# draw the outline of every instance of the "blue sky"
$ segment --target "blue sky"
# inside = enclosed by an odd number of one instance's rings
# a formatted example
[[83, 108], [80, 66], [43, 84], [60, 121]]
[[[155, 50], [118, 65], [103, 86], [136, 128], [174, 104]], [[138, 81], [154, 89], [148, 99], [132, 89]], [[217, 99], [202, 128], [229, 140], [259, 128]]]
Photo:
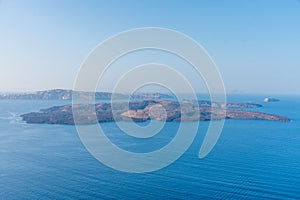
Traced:
[[0, 91], [29, 91], [56, 88], [72, 88], [76, 75], [81, 64], [93, 48], [108, 37], [128, 29], [153, 26], [173, 29], [190, 36], [205, 48], [219, 68], [228, 92], [255, 93], [273, 93], [300, 94], [300, 1], [294, 0], [264, 0], [208, 1], [173, 1], [169, 0], [133, 1], [75, 1], [57, 0], [33, 1], [1, 0], [0, 5]]

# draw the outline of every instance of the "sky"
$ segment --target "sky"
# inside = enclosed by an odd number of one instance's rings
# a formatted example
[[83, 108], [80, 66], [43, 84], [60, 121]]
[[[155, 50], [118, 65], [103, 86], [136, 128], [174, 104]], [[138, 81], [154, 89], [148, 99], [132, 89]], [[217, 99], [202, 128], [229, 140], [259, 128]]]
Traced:
[[[189, 1], [153, 0], [149, 1], [143, 0], [119, 1], [109, 0], [103, 1], [39, 0], [0, 0], [0, 92], [9, 92], [30, 91], [59, 88], [72, 89], [80, 66], [94, 48], [108, 37], [129, 29], [147, 27], [159, 27], [171, 29], [184, 33], [202, 45], [217, 65], [221, 74], [228, 93], [290, 94], [300, 94], [300, 1], [296, 0], [230, 0], [226, 1], [218, 0], [201, 0]], [[203, 87], [198, 87], [200, 93]]]

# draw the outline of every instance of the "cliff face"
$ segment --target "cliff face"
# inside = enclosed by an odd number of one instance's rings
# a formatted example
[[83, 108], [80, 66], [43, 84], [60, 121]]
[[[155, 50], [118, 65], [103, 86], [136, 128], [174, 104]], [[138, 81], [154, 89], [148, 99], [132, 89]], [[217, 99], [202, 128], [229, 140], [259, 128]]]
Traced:
[[[290, 120], [286, 117], [277, 115], [258, 112], [254, 112], [247, 110], [241, 110], [244, 108], [250, 108], [261, 107], [257, 104], [241, 103], [228, 103], [225, 105], [221, 103], [211, 103], [200, 101], [192, 101], [186, 100], [180, 103], [175, 101], [165, 100], [146, 100], [142, 101], [137, 101], [128, 103], [126, 102], [116, 102], [112, 105], [109, 103], [99, 103], [94, 105], [88, 104], [81, 104], [73, 105], [57, 106], [46, 109], [43, 109], [39, 112], [34, 112], [21, 115], [24, 121], [28, 123], [66, 124], [74, 124], [73, 109], [80, 117], [78, 120], [76, 117], [76, 123], [83, 124], [92, 124], [100, 122], [123, 121], [128, 121], [130, 120], [138, 122], [149, 120], [149, 119], [161, 121], [192, 121], [217, 120], [226, 118], [231, 119], [265, 120], [282, 121], [286, 122]], [[226, 107], [231, 109], [225, 109]]]

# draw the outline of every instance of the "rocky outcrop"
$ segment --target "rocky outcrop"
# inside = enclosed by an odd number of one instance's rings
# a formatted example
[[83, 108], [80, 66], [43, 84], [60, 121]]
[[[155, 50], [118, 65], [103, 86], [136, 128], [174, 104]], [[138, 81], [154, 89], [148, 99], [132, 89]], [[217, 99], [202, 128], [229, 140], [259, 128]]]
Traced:
[[145, 101], [125, 102], [116, 102], [112, 104], [108, 103], [99, 103], [94, 105], [90, 104], [79, 104], [73, 105], [57, 106], [40, 110], [40, 112], [34, 112], [21, 115], [24, 121], [28, 123], [64, 124], [74, 124], [73, 111], [77, 113], [76, 123], [81, 124], [92, 124], [100, 122], [125, 121], [129, 121], [142, 122], [150, 119], [154, 120], [171, 122], [172, 121], [194, 121], [217, 120], [226, 118], [231, 119], [263, 120], [282, 121], [286, 122], [291, 121], [286, 117], [277, 115], [251, 111], [247, 110], [240, 110], [243, 108], [259, 107], [261, 105], [246, 103], [228, 103], [224, 105], [223, 103], [210, 103], [206, 102], [204, 107], [203, 101], [197, 101], [185, 100], [181, 102], [166, 100], [143, 100]]

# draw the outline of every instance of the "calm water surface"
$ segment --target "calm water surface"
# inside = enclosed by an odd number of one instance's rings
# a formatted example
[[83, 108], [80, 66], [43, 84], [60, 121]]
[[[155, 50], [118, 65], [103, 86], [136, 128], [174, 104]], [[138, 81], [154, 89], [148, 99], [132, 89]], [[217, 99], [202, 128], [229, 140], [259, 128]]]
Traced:
[[[282, 101], [271, 103], [262, 103], [264, 96], [254, 95], [231, 95], [228, 100], [259, 103], [265, 106], [256, 110], [264, 112], [286, 115], [292, 119], [291, 123], [260, 121], [227, 120], [220, 139], [211, 153], [205, 159], [199, 159], [198, 154], [208, 122], [201, 122], [199, 131], [194, 142], [185, 154], [173, 164], [159, 171], [143, 174], [131, 174], [119, 172], [109, 168], [99, 162], [89, 154], [82, 144], [74, 126], [56, 125], [37, 125], [25, 124], [18, 119], [18, 114], [34, 111], [54, 105], [60, 105], [70, 103], [65, 101], [0, 101], [0, 199], [87, 199], [91, 198], [104, 199], [114, 198], [119, 199], [196, 199], [211, 198], [222, 199], [226, 198], [245, 199], [300, 199], [300, 96], [276, 96]], [[162, 147], [172, 139], [178, 127], [178, 123], [167, 123], [162, 132], [150, 140], [131, 138], [121, 133], [115, 123], [104, 123], [103, 127], [111, 140], [118, 145], [125, 149], [139, 152], [150, 151]]]

